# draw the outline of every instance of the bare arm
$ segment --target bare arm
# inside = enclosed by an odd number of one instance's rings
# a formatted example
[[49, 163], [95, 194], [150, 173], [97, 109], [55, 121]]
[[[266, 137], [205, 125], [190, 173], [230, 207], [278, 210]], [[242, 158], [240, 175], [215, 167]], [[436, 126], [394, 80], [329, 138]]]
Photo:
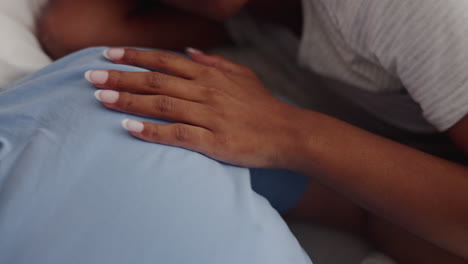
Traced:
[[[296, 128], [303, 131], [303, 135], [299, 140], [306, 143], [301, 150], [290, 153], [293, 158], [287, 167], [310, 176], [349, 198], [368, 210], [443, 248], [468, 259], [468, 173], [467, 166], [446, 161], [367, 132], [327, 116], [306, 111], [303, 115], [302, 126]], [[455, 143], [467, 153], [468, 118], [466, 117], [449, 131]]]
[[[95, 83], [100, 89], [121, 91], [112, 101], [103, 101], [106, 107], [119, 111], [182, 122], [165, 126], [144, 121], [135, 126], [127, 127], [134, 136], [148, 141], [177, 146], [197, 151], [224, 162], [249, 167], [271, 167], [288, 169], [305, 174], [347, 197], [368, 210], [434, 244], [468, 260], [468, 170], [466, 166], [441, 159], [370, 133], [329, 116], [284, 104], [273, 97], [249, 69], [220, 58], [199, 53], [190, 53], [196, 63], [175, 55], [162, 52], [146, 52], [127, 49], [112, 60], [116, 63], [130, 64], [163, 71], [180, 77], [169, 77], [156, 72], [144, 73], [132, 73], [109, 71], [105, 82]], [[467, 152], [468, 116], [448, 131], [457, 145]], [[158, 87], [157, 94], [152, 93], [151, 87]], [[93, 81], [94, 72], [88, 76]]]
[[227, 37], [222, 24], [211, 20], [184, 13], [160, 4], [154, 4], [150, 1], [116, 0], [53, 0], [44, 11], [38, 23], [38, 30], [39, 38], [46, 52], [53, 58], [58, 58], [77, 50], [88, 47], [105, 45], [110, 46], [134, 46], [158, 48], [162, 49], [181, 50], [189, 45], [204, 48], [210, 48], [223, 42]]

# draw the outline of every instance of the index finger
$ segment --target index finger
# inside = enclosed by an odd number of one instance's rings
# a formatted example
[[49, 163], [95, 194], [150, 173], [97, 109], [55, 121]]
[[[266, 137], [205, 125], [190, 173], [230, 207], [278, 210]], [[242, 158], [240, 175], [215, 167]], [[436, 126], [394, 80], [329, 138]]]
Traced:
[[154, 71], [158, 71], [164, 73], [188, 79], [195, 79], [197, 74], [204, 66], [185, 57], [169, 52], [157, 50], [146, 51], [142, 50], [119, 48], [111, 48], [104, 51], [103, 54], [106, 58], [113, 61], [114, 63], [130, 65], [139, 67]]

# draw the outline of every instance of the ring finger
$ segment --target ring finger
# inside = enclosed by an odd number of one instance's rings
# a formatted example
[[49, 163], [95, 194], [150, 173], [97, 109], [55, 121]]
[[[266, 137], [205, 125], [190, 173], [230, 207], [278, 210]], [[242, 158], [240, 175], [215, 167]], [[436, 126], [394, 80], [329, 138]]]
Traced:
[[109, 108], [117, 111], [153, 118], [157, 118], [165, 120], [185, 123], [206, 128], [210, 118], [212, 119], [214, 113], [207, 107], [205, 105], [163, 95], [139, 95], [130, 93], [113, 91], [111, 90], [98, 90], [95, 94], [96, 98]]

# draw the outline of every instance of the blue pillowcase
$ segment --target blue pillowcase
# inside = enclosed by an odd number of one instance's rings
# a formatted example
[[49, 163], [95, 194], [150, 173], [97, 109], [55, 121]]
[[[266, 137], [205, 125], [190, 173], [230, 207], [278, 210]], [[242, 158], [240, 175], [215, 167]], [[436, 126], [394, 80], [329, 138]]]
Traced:
[[[103, 48], [94, 48], [81, 51], [58, 61], [14, 85], [0, 95], [0, 263], [30, 264], [79, 263], [137, 263], [141, 264], [152, 263], [202, 263], [206, 264], [253, 263], [258, 264], [311, 263], [281, 217], [271, 206], [267, 200], [252, 190], [249, 170], [220, 163], [201, 154], [178, 148], [144, 142], [134, 138], [120, 127], [120, 121], [130, 115], [105, 109], [93, 96], [95, 88], [84, 80], [83, 73], [90, 69], [114, 69], [130, 71], [143, 71], [135, 67], [109, 63], [100, 56]], [[297, 174], [296, 183], [292, 184], [291, 195], [283, 202], [281, 195], [271, 195], [271, 201], [284, 211], [295, 203], [304, 189], [305, 179]], [[289, 181], [288, 173], [278, 173], [269, 189], [266, 170], [255, 170], [254, 184], [267, 190], [284, 185], [281, 179]]]

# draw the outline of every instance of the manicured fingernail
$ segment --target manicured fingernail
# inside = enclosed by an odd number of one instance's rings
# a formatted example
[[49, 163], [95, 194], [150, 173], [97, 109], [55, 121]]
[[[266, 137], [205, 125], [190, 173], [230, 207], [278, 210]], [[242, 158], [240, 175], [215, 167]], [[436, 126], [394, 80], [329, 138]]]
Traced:
[[111, 60], [118, 60], [122, 59], [125, 53], [125, 49], [121, 48], [111, 48], [103, 51], [103, 56], [108, 59]]
[[118, 101], [119, 97], [119, 93], [115, 91], [109, 90], [97, 90], [95, 93], [95, 95], [96, 99], [102, 102], [107, 103], [115, 103]]
[[200, 51], [200, 50], [189, 47], [187, 47], [186, 50], [187, 53], [192, 54], [204, 54], [204, 52]]
[[128, 119], [124, 119], [122, 122], [122, 126], [127, 130], [131, 132], [141, 133], [144, 129], [144, 124], [141, 122], [133, 120]]
[[105, 84], [107, 81], [109, 77], [109, 75], [108, 71], [102, 70], [89, 70], [91, 71], [87, 71], [84, 76], [90, 82], [94, 84]]

